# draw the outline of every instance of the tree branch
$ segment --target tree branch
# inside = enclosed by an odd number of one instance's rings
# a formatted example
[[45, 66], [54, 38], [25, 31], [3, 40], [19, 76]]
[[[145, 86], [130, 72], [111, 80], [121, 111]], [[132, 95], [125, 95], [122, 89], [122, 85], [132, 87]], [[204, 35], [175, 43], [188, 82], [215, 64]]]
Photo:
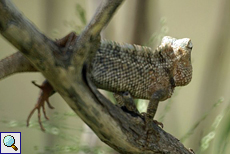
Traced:
[[2, 79], [6, 77], [15, 73], [24, 72], [37, 72], [37, 69], [34, 68], [31, 63], [27, 60], [25, 56], [24, 56], [19, 52], [17, 52], [1, 60], [0, 61], [0, 79]]
[[102, 95], [98, 92], [96, 88], [87, 77], [87, 68], [84, 67], [86, 60], [92, 56], [97, 49], [97, 45], [100, 43], [98, 38], [101, 30], [107, 24], [117, 8], [121, 4], [122, 0], [105, 0], [99, 8], [92, 20], [79, 37], [73, 46], [69, 45], [69, 48], [60, 48], [58, 45], [38, 31], [36, 27], [32, 24], [13, 6], [9, 0], [0, 0], [0, 30], [1, 34], [23, 53], [26, 57], [33, 65], [38, 70], [44, 75], [54, 88], [64, 99], [68, 104], [78, 115], [96, 134], [102, 141], [121, 153], [128, 154], [164, 154], [168, 153], [173, 154], [191, 154], [191, 152], [187, 149], [175, 138], [160, 128], [155, 123], [151, 124], [156, 133], [150, 134], [146, 134], [144, 121], [139, 117], [133, 117], [114, 105]]

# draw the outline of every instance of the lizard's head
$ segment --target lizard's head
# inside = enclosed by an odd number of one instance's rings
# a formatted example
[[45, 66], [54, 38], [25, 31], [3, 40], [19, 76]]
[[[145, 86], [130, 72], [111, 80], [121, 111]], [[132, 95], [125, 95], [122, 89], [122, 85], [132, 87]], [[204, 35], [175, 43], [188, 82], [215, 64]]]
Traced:
[[174, 58], [173, 59], [173, 68], [172, 72], [174, 81], [175, 82], [175, 86], [182, 86], [186, 85], [191, 81], [192, 77], [192, 70], [191, 57], [191, 53], [193, 46], [191, 41], [189, 38], [177, 39], [167, 36], [165, 36], [162, 40], [162, 44], [171, 46], [173, 50], [173, 53], [171, 53]]

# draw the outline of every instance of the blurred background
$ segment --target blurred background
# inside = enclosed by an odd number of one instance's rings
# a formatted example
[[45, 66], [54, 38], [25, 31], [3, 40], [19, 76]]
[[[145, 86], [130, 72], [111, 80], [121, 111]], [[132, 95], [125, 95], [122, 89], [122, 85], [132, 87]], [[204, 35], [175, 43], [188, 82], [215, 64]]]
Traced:
[[[230, 130], [230, 114], [229, 110], [230, 100], [230, 64], [229, 60], [230, 54], [230, 0], [218, 0], [186, 1], [176, 0], [172, 1], [146, 0], [126, 0], [114, 16], [112, 20], [102, 34], [103, 38], [123, 42], [145, 45], [155, 48], [159, 44], [162, 37], [166, 35], [172, 36], [178, 38], [191, 38], [194, 47], [192, 52], [193, 74], [192, 82], [188, 86], [176, 88], [175, 92], [172, 98], [164, 102], [160, 103], [155, 119], [164, 122], [164, 130], [181, 140], [186, 147], [191, 148], [198, 154], [230, 154], [229, 134]], [[40, 73], [25, 73], [23, 74], [16, 74], [0, 81], [0, 132], [6, 131], [7, 132], [13, 131], [22, 132], [22, 153], [47, 154], [53, 153], [82, 154], [118, 154], [115, 151], [100, 141], [94, 134], [69, 107], [57, 93], [50, 98], [51, 105], [56, 106], [54, 110], [47, 109], [50, 120], [42, 119], [46, 132], [42, 132], [37, 122], [37, 113], [32, 117], [29, 128], [26, 127], [26, 118], [34, 106], [37, 100], [39, 92], [38, 88], [30, 83], [34, 80], [40, 85], [44, 79]], [[80, 32], [92, 17], [101, 0], [70, 0], [66, 1], [58, 0], [13, 0], [13, 2], [23, 14], [37, 26], [39, 30], [52, 39], [61, 38], [71, 31]], [[0, 59], [1, 59], [17, 51], [17, 50], [0, 35]], [[147, 104], [145, 101], [139, 101], [138, 106], [140, 110], [144, 111]]]

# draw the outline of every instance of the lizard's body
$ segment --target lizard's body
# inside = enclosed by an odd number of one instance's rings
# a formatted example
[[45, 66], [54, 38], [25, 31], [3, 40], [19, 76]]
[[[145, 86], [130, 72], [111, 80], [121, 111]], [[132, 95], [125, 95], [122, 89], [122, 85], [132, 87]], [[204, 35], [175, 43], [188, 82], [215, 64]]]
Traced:
[[97, 87], [103, 89], [111, 91], [116, 93], [128, 91], [133, 98], [146, 99], [150, 100], [153, 93], [159, 90], [163, 89], [167, 91], [167, 96], [163, 99], [167, 99], [171, 96], [175, 86], [182, 86], [188, 84], [191, 80], [192, 74], [191, 55], [191, 51], [192, 45], [190, 39], [177, 39], [169, 37], [164, 37], [161, 44], [155, 51], [148, 47], [141, 46], [137, 45], [126, 44], [122, 44], [110, 41], [102, 40], [100, 47], [97, 52], [91, 64], [91, 78]]

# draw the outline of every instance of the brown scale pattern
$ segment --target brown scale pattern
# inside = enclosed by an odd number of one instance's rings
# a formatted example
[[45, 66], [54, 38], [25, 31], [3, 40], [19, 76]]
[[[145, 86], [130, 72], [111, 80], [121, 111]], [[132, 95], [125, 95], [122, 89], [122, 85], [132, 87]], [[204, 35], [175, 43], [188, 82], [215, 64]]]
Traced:
[[192, 68], [190, 59], [191, 55], [191, 50], [186, 52], [185, 48], [174, 48], [170, 45], [173, 43], [162, 43], [154, 52], [151, 48], [142, 46], [127, 44], [126, 43], [122, 44], [112, 41], [102, 40], [101, 45], [96, 54], [93, 60], [91, 67], [91, 78], [95, 84], [98, 88], [108, 90], [116, 93], [121, 92], [128, 91], [133, 98], [146, 99], [150, 99], [151, 95], [156, 91], [160, 89], [168, 89], [168, 96], [166, 99], [171, 96], [175, 86], [180, 86], [188, 84], [190, 82], [192, 74]]

